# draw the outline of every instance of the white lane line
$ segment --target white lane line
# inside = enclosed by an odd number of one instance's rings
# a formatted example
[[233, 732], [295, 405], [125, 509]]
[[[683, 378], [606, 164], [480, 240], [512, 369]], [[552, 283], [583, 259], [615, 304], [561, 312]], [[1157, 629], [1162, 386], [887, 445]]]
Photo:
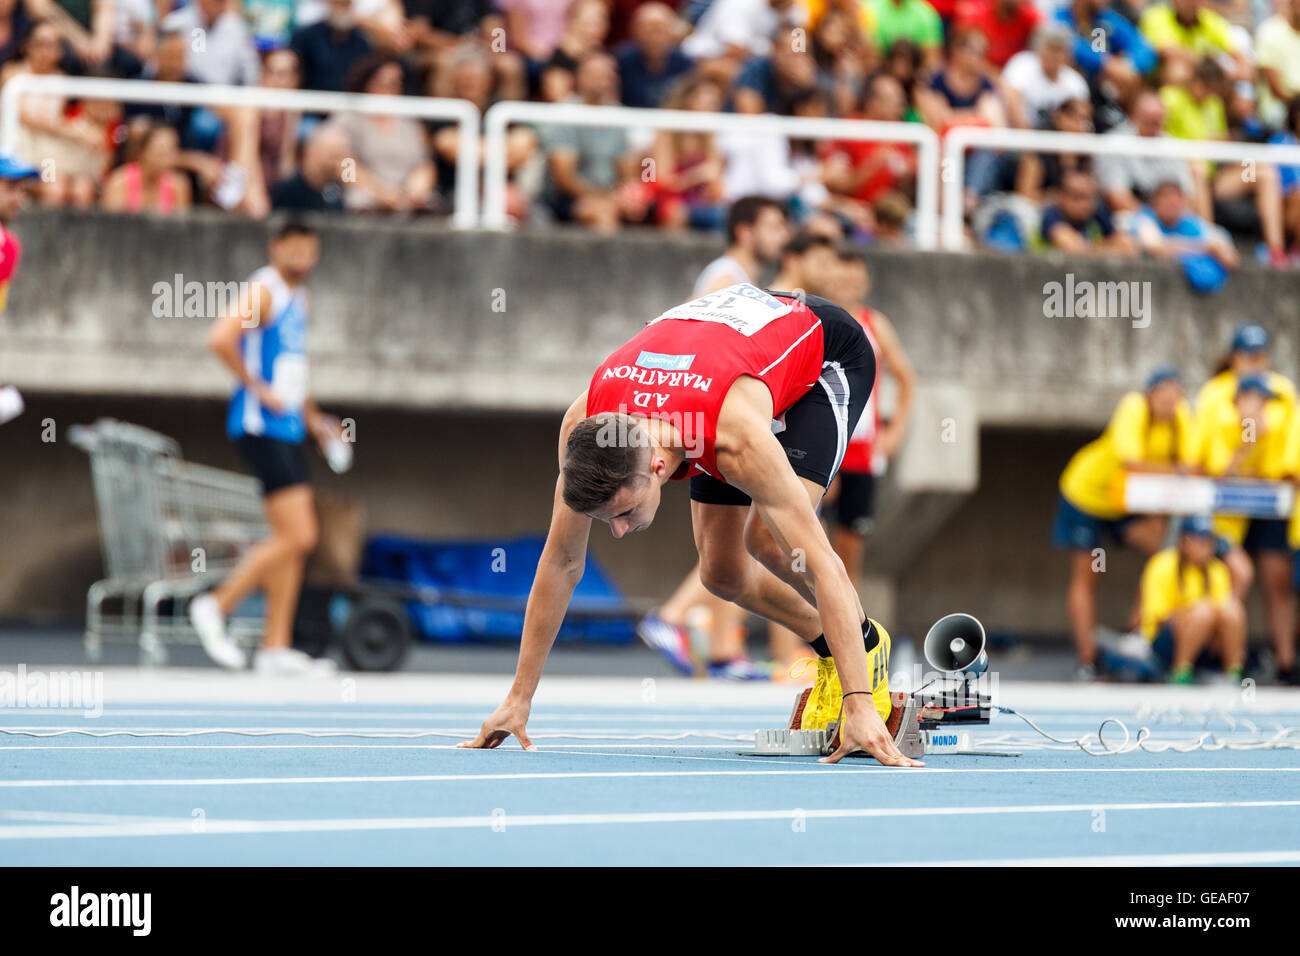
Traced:
[[[357, 704], [330, 710], [266, 709], [127, 709], [106, 705], [100, 718], [147, 717], [209, 717], [242, 718], [267, 717], [287, 719], [428, 720], [481, 720], [483, 711], [414, 710], [365, 712], [367, 705]], [[772, 709], [756, 710], [752, 713], [737, 713], [733, 707], [725, 711], [655, 711], [638, 714], [596, 713], [559, 713], [543, 710], [544, 719], [558, 721], [578, 720], [588, 722], [637, 723], [641, 722], [710, 720], [748, 722], [774, 719]], [[70, 710], [80, 710], [84, 708], [52, 707], [22, 707], [9, 709], [9, 713], [20, 713], [26, 716], [67, 716]], [[484, 704], [488, 711], [494, 705]]]
[[130, 822], [174, 823], [176, 818], [157, 815], [137, 815], [60, 812], [29, 810], [0, 810], [0, 821], [9, 820], [69, 823], [101, 823], [108, 824]]
[[950, 861], [903, 861], [887, 863], [818, 864], [824, 866], [882, 867], [901, 866], [948, 867], [1022, 867], [1026, 866], [1083, 867], [1178, 866], [1233, 865], [1295, 863], [1300, 861], [1300, 851], [1242, 851], [1067, 857], [1011, 858], [1001, 859], [973, 859]]
[[[591, 826], [733, 822], [805, 819], [864, 819], [1076, 813], [1224, 809], [1241, 810], [1300, 806], [1300, 801], [1212, 801], [1118, 804], [1013, 805], [976, 807], [807, 809], [555, 814], [374, 818], [259, 820], [205, 820], [201, 835], [230, 834], [453, 829], [490, 829], [550, 826]], [[196, 834], [192, 819], [158, 823], [147, 822], [98, 825], [15, 825], [0, 828], [0, 839], [77, 839], [91, 837], [134, 837]]]
[[[524, 781], [615, 778], [667, 778], [690, 777], [838, 775], [873, 773], [916, 773], [908, 769], [878, 767], [873, 764], [859, 767], [806, 767], [781, 769], [781, 765], [766, 761], [771, 769], [759, 770], [677, 770], [579, 771], [488, 773], [449, 773], [441, 774], [214, 778], [107, 778], [0, 780], [0, 789], [69, 789], [99, 787], [173, 787], [375, 784], [442, 782]], [[1094, 768], [1027, 768], [1023, 769], [981, 768], [936, 768], [923, 772], [956, 774], [1007, 773], [1029, 774], [1044, 773], [1100, 774], [1109, 773], [1300, 773], [1300, 767]]]
[[[41, 744], [21, 745], [0, 745], [0, 751], [119, 750], [219, 750], [346, 749], [399, 750], [448, 750], [461, 749], [455, 744], [320, 743], [316, 744], [170, 744], [76, 744], [54, 745]], [[584, 743], [575, 741], [563, 743], [566, 750], [648, 749], [679, 750], [716, 750], [736, 752], [741, 743], [700, 744], [691, 742], [659, 743]], [[545, 753], [560, 753], [546, 746]], [[501, 748], [510, 751], [518, 751], [516, 746]]]

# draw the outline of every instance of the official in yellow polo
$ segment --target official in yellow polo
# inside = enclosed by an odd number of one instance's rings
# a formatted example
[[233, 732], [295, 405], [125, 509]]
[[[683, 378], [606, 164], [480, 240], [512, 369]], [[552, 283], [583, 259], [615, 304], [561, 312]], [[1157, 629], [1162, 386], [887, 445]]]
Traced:
[[1193, 684], [1195, 667], [1221, 667], [1231, 682], [1240, 682], [1246, 649], [1246, 614], [1242, 602], [1234, 595], [1227, 566], [1215, 556], [1216, 538], [1210, 518], [1194, 516], [1181, 520], [1177, 545], [1161, 551], [1148, 560], [1141, 579], [1141, 632], [1152, 644], [1152, 650], [1167, 668], [1171, 684]]
[[[1238, 380], [1235, 399], [1229, 410], [1210, 406], [1200, 423], [1203, 436], [1203, 468], [1212, 476], [1281, 480], [1287, 476], [1287, 447], [1292, 414], [1263, 375], [1245, 375]], [[1216, 532], [1231, 544], [1229, 560], [1240, 560], [1243, 554], [1252, 562], [1263, 594], [1267, 618], [1280, 678], [1288, 683], [1295, 680], [1296, 658], [1294, 633], [1296, 600], [1292, 588], [1293, 562], [1288, 539], [1288, 520], [1284, 518], [1250, 518], [1219, 515], [1214, 522]]]
[[1127, 514], [1116, 500], [1116, 491], [1124, 470], [1173, 472], [1186, 469], [1195, 462], [1199, 441], [1178, 368], [1164, 364], [1149, 375], [1144, 392], [1132, 392], [1122, 397], [1104, 433], [1073, 456], [1061, 476], [1058, 507], [1053, 532], [1053, 544], [1070, 552], [1070, 577], [1065, 604], [1079, 660], [1078, 678], [1088, 680], [1096, 676], [1098, 652], [1095, 634], [1097, 574], [1094, 570], [1094, 552], [1106, 539], [1152, 554], [1162, 545], [1166, 522], [1159, 516]]

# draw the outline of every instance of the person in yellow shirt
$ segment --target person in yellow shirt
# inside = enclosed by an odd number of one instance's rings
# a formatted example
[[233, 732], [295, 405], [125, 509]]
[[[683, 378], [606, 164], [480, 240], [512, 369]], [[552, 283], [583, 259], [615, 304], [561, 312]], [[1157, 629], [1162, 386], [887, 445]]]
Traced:
[[[1231, 412], [1211, 405], [1201, 423], [1203, 468], [1212, 476], [1282, 480], [1287, 474], [1286, 451], [1291, 412], [1278, 398], [1264, 375], [1252, 374], [1239, 379]], [[1244, 555], [1253, 560], [1262, 591], [1280, 679], [1287, 682], [1294, 680], [1296, 665], [1295, 642], [1295, 618], [1296, 600], [1292, 590], [1293, 563], [1288, 542], [1288, 520], [1284, 518], [1249, 518], [1222, 514], [1213, 522], [1218, 533], [1230, 543], [1232, 557], [1238, 561]]]
[[1233, 79], [1251, 79], [1252, 67], [1249, 59], [1233, 37], [1231, 25], [1223, 16], [1206, 7], [1205, 0], [1169, 0], [1149, 5], [1142, 13], [1138, 23], [1140, 31], [1160, 55], [1163, 83], [1182, 84], [1189, 79], [1197, 61], [1206, 57], [1231, 56], [1235, 64]]
[[1159, 516], [1126, 514], [1116, 499], [1116, 489], [1124, 471], [1180, 471], [1194, 463], [1199, 446], [1194, 419], [1184, 394], [1180, 373], [1174, 366], [1160, 366], [1149, 375], [1144, 392], [1132, 392], [1122, 397], [1104, 433], [1073, 456], [1059, 479], [1060, 497], [1052, 536], [1054, 545], [1070, 552], [1070, 578], [1065, 601], [1079, 662], [1078, 677], [1088, 681], [1097, 674], [1096, 595], [1099, 568], [1095, 566], [1104, 537], [1151, 555], [1162, 546], [1166, 522]]
[[1243, 603], [1233, 594], [1228, 568], [1215, 555], [1216, 539], [1210, 518], [1193, 515], [1180, 521], [1178, 545], [1160, 551], [1148, 560], [1141, 578], [1141, 632], [1152, 644], [1153, 653], [1168, 667], [1170, 683], [1193, 684], [1195, 667], [1219, 665], [1231, 681], [1240, 682], [1246, 649], [1246, 615]]
[[1214, 408], [1230, 411], [1235, 400], [1238, 380], [1247, 375], [1263, 375], [1274, 397], [1269, 401], [1282, 407], [1287, 414], [1296, 403], [1296, 387], [1288, 378], [1271, 369], [1271, 343], [1267, 331], [1260, 325], [1248, 322], [1239, 324], [1234, 331], [1228, 355], [1221, 361], [1219, 370], [1198, 392], [1195, 405], [1196, 415], [1199, 421], [1206, 421]]

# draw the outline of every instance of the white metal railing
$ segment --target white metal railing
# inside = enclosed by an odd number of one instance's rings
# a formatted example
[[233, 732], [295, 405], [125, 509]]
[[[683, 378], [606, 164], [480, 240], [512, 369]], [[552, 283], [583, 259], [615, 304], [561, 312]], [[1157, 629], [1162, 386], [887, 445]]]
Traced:
[[508, 226], [506, 211], [506, 131], [510, 123], [551, 124], [587, 127], [670, 130], [693, 132], [751, 132], [803, 138], [875, 142], [902, 142], [916, 145], [918, 153], [915, 234], [917, 247], [930, 250], [937, 246], [939, 144], [937, 135], [923, 124], [740, 114], [587, 105], [501, 101], [487, 110], [484, 121], [484, 176], [483, 227], [502, 230]]
[[1164, 137], [1060, 132], [1001, 128], [957, 127], [946, 135], [943, 142], [943, 173], [942, 243], [945, 250], [961, 250], [964, 244], [962, 220], [965, 155], [967, 149], [980, 148], [1058, 153], [1080, 153], [1102, 156], [1118, 155], [1232, 162], [1249, 161], [1273, 165], [1300, 165], [1300, 146], [1271, 145], [1221, 141], [1200, 141]]
[[344, 111], [424, 119], [449, 119], [458, 122], [459, 132], [453, 223], [459, 228], [474, 228], [478, 223], [480, 112], [471, 102], [461, 99], [342, 93], [219, 85], [45, 75], [18, 74], [6, 83], [0, 96], [0, 144], [8, 153], [17, 151], [19, 132], [19, 98], [30, 93], [135, 103], [163, 103], [194, 106], [234, 106], [327, 113]]

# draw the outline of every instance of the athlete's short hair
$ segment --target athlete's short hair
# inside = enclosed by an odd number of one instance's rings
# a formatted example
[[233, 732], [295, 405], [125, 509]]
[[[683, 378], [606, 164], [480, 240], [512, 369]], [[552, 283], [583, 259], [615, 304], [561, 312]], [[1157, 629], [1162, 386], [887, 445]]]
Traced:
[[725, 225], [726, 237], [729, 244], [735, 244], [738, 226], [755, 224], [765, 209], [776, 209], [783, 217], [787, 216], [786, 209], [780, 201], [767, 196], [752, 195], [739, 198], [732, 204], [728, 211]]
[[320, 234], [316, 228], [297, 218], [288, 218], [281, 222], [273, 233], [273, 241], [275, 242], [295, 236], [303, 236], [316, 237]]
[[562, 470], [562, 498], [567, 506], [578, 513], [587, 514], [607, 504], [623, 486], [647, 479], [642, 472], [643, 452], [648, 446], [648, 437], [641, 428], [626, 415], [618, 413], [602, 413], [582, 420], [574, 428], [567, 439]]
[[822, 247], [834, 250], [836, 244], [824, 234], [803, 230], [790, 239], [783, 250], [783, 256], [796, 255], [802, 255], [814, 248]]

